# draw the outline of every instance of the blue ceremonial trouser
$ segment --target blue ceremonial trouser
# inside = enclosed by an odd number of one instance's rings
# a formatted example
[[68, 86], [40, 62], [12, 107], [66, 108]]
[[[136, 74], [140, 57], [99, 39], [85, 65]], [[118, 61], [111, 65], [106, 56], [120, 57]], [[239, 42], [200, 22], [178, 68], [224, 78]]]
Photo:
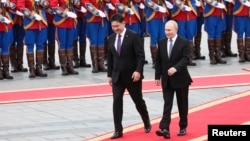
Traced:
[[221, 38], [221, 34], [223, 30], [224, 32], [225, 28], [225, 18], [221, 18], [220, 16], [208, 16], [210, 17], [206, 17], [205, 20], [205, 30], [208, 34], [208, 38], [211, 39]]
[[231, 13], [232, 14], [227, 14], [225, 15], [226, 23], [225, 31], [228, 32], [232, 32], [233, 18], [233, 14]]
[[48, 34], [47, 36], [48, 44], [55, 44], [55, 34], [56, 28], [54, 24], [48, 24], [47, 30]]
[[73, 49], [73, 42], [75, 38], [76, 34], [76, 29], [74, 28], [62, 28], [58, 27], [57, 29], [57, 33], [59, 49], [64, 50], [68, 50]]
[[181, 20], [176, 21], [178, 24], [178, 35], [190, 41], [191, 39], [192, 41], [197, 32], [197, 23], [196, 19], [192, 19], [194, 20], [184, 21], [186, 20], [181, 21]]
[[13, 40], [13, 29], [9, 29], [8, 32], [2, 31], [0, 33], [0, 54], [9, 54], [9, 48]]
[[199, 13], [201, 14], [197, 17], [196, 21], [197, 19], [197, 34], [200, 33], [202, 33], [202, 25], [204, 24], [204, 20], [203, 13]]
[[86, 43], [86, 29], [87, 23], [85, 19], [86, 18], [78, 18], [77, 21], [78, 19], [77, 30], [77, 40], [79, 40], [79, 42], [84, 43]]
[[98, 46], [96, 47], [102, 46], [102, 47], [104, 46], [104, 42], [106, 37], [108, 33], [108, 22], [107, 20], [103, 20], [103, 22], [88, 22], [87, 25], [87, 37], [89, 38], [90, 42], [90, 46]]
[[244, 16], [234, 16], [234, 30], [237, 34], [237, 38], [244, 38], [244, 34], [245, 34], [245, 38], [249, 38], [250, 36], [250, 25], [249, 27], [250, 22], [250, 18], [246, 16], [242, 17]]
[[27, 53], [32, 53], [34, 52], [34, 48], [36, 45], [36, 51], [40, 51], [44, 50], [44, 46], [43, 46], [47, 39], [47, 28], [42, 28], [41, 30], [35, 29], [29, 29], [25, 31], [25, 43], [27, 46]]
[[126, 28], [131, 30], [137, 33], [138, 33], [139, 36], [140, 26], [139, 28], [139, 23], [132, 23], [134, 24], [129, 25], [131, 24], [126, 24], [125, 26]]
[[164, 32], [165, 26], [166, 21], [167, 23], [167, 18], [165, 18], [163, 22], [163, 19], [153, 19], [149, 21], [148, 22], [148, 31], [150, 35], [151, 41], [150, 45], [152, 46], [156, 46], [158, 41], [162, 38], [166, 37], [165, 36], [165, 30]]
[[23, 47], [24, 43], [23, 44], [25, 33], [25, 29], [24, 31], [23, 25], [15, 24], [13, 27], [13, 39], [12, 46]]
[[140, 32], [139, 33], [141, 38], [145, 37], [144, 36], [144, 33], [148, 32], [147, 31], [147, 25], [146, 18], [142, 18], [139, 24], [140, 28]]

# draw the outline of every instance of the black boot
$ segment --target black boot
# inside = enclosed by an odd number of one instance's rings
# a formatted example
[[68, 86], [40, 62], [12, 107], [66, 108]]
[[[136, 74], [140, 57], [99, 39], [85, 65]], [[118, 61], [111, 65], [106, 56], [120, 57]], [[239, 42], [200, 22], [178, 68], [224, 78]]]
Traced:
[[237, 57], [237, 53], [233, 53], [231, 49], [231, 42], [232, 36], [232, 32], [226, 32], [225, 35], [225, 44], [224, 42], [225, 47], [225, 51], [224, 54], [225, 52], [225, 57]]
[[44, 55], [43, 60], [43, 66], [44, 70], [50, 70], [51, 69], [48, 63], [48, 45], [46, 42], [44, 45], [44, 52], [43, 57]]
[[86, 43], [80, 42], [80, 67], [91, 67], [91, 65], [86, 63], [86, 56], [85, 58], [86, 50]]
[[194, 39], [194, 45], [195, 51], [195, 55], [194, 59], [197, 60], [204, 60], [205, 58], [205, 56], [202, 56], [201, 53], [201, 46], [200, 48], [201, 42], [201, 38], [202, 34], [201, 33], [197, 33], [197, 34]]
[[51, 44], [48, 44], [48, 54], [49, 58], [48, 56], [48, 62], [50, 69], [57, 70], [60, 68], [60, 67], [55, 64], [55, 43]]
[[155, 64], [157, 52], [157, 47], [155, 46], [150, 46], [151, 55], [152, 61], [152, 68], [155, 68]]
[[0, 57], [2, 57], [3, 71], [3, 78], [6, 79], [13, 79], [13, 76], [10, 75], [9, 68], [9, 54], [2, 54], [2, 56]]
[[23, 67], [23, 51], [24, 47], [22, 46], [18, 46], [17, 49], [17, 70], [20, 72], [27, 72], [28, 70], [28, 69]]
[[78, 68], [80, 66], [79, 62], [78, 51], [78, 42], [76, 39], [73, 43], [73, 56], [74, 68]]
[[9, 50], [10, 56], [11, 68], [11, 72], [18, 72], [17, 65], [17, 51], [15, 46], [10, 46]]

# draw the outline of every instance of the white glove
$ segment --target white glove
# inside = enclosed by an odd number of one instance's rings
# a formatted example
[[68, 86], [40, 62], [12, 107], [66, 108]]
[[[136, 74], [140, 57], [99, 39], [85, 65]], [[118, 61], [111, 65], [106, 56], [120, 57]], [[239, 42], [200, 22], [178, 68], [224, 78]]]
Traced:
[[234, 1], [230, 0], [224, 0], [227, 2], [232, 3]]
[[35, 20], [40, 21], [41, 20], [41, 16], [37, 14], [34, 14], [35, 18]]
[[248, 1], [246, 1], [242, 4], [248, 7], [250, 7], [250, 2]]
[[16, 14], [20, 16], [24, 16], [23, 13], [18, 10], [17, 9]]
[[2, 17], [1, 21], [7, 24], [9, 24], [11, 22], [8, 18], [4, 17]]
[[190, 7], [185, 5], [185, 7], [183, 11], [191, 11], [191, 8]]
[[195, 3], [196, 7], [200, 7], [201, 5], [200, 1], [196, 0], [195, 1]]
[[221, 3], [218, 3], [215, 7], [220, 9], [224, 9], [225, 7], [225, 5]]
[[82, 5], [80, 10], [82, 13], [86, 13], [87, 11]]
[[165, 5], [166, 3], [167, 8], [172, 9], [173, 7], [173, 3], [172, 5], [169, 1], [165, 0]]
[[70, 11], [69, 11], [66, 13], [68, 17], [73, 18], [77, 18], [77, 15], [74, 13]]
[[131, 8], [127, 8], [128, 14], [133, 15], [134, 15], [134, 13]]
[[102, 17], [103, 18], [107, 16], [104, 14], [105, 13], [100, 10], [98, 10], [98, 16]]
[[159, 6], [157, 7], [159, 12], [164, 13], [168, 10], [167, 9], [161, 6]]
[[105, 4], [108, 6], [108, 9], [115, 10], [115, 7], [110, 3]]
[[140, 9], [144, 9], [145, 7], [146, 6], [142, 3], [140, 3], [139, 7]]

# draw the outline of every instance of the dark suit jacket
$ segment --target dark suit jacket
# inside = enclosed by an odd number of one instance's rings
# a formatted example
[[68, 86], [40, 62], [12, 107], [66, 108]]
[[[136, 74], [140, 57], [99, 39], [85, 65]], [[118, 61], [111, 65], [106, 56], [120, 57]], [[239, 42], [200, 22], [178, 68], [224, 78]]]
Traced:
[[[167, 50], [168, 40], [167, 38], [161, 39], [158, 43], [158, 48], [156, 60], [155, 71], [155, 78], [156, 80], [161, 78], [162, 80], [162, 88], [166, 88], [168, 83], [174, 88], [181, 88], [186, 87], [191, 84], [192, 80], [187, 68], [188, 63], [189, 61], [190, 49], [189, 42], [185, 39], [179, 36], [177, 36], [177, 38], [172, 49], [171, 57], [169, 59]], [[172, 67], [176, 68], [177, 72], [173, 75], [172, 76], [168, 76], [167, 72], [169, 68], [171, 68]]]
[[139, 36], [134, 32], [128, 29], [127, 28], [122, 43], [120, 55], [119, 56], [116, 50], [115, 45], [116, 34], [115, 33], [109, 36], [108, 45], [109, 49], [108, 58], [108, 77], [112, 77], [112, 83], [116, 83], [119, 79], [121, 79], [126, 82], [132, 82], [132, 81], [131, 77], [133, 72], [136, 71], [140, 72], [142, 77], [140, 78], [143, 78], [143, 69], [144, 65], [145, 55], [142, 42], [141, 41]]

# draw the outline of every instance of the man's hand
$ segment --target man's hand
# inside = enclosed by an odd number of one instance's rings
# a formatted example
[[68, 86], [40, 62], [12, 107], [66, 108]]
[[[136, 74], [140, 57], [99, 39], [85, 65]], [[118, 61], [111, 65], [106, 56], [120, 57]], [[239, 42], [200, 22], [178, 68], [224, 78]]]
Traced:
[[127, 8], [127, 10], [128, 14], [133, 15], [134, 15], [134, 13], [132, 9], [131, 8]]
[[141, 9], [145, 9], [145, 5], [142, 3], [141, 2], [139, 6], [140, 8]]
[[158, 11], [162, 13], [164, 13], [168, 10], [167, 9], [161, 6], [158, 6], [157, 8], [157, 12]]
[[68, 17], [73, 18], [77, 18], [77, 15], [75, 13], [68, 11], [67, 14]]
[[248, 7], [250, 7], [250, 2], [248, 1], [246, 1], [242, 4]]
[[17, 9], [16, 14], [20, 16], [24, 16], [23, 13], [18, 10]]
[[1, 20], [1, 22], [8, 24], [11, 22], [8, 18], [4, 17], [2, 17]]
[[110, 77], [108, 77], [108, 82], [111, 87], [112, 85], [112, 78]]
[[35, 20], [40, 21], [42, 19], [41, 16], [35, 13], [34, 16], [35, 16]]
[[134, 80], [132, 81], [135, 82], [141, 79], [141, 74], [139, 72], [135, 71], [132, 75], [132, 77], [130, 77]]
[[82, 5], [80, 10], [82, 13], [86, 13], [87, 11]]
[[115, 7], [110, 3], [105, 4], [108, 6], [108, 9], [115, 10]]
[[221, 3], [218, 3], [215, 7], [220, 9], [224, 9], [225, 7], [225, 5]]
[[161, 82], [160, 80], [155, 80], [155, 82], [156, 86], [160, 86]]
[[167, 74], [168, 72], [168, 76], [172, 76], [173, 74], [177, 72], [177, 71], [174, 67], [170, 67], [172, 68], [168, 69]]
[[195, 1], [195, 5], [198, 7], [202, 6], [201, 5], [200, 1], [196, 0]]
[[104, 14], [105, 13], [100, 10], [98, 10], [98, 16], [102, 17], [103, 18], [107, 16]]
[[173, 3], [172, 5], [169, 1], [165, 0], [165, 5], [166, 3], [167, 8], [172, 9], [173, 7]]
[[185, 7], [183, 11], [191, 11], [191, 8], [190, 7], [185, 5]]

